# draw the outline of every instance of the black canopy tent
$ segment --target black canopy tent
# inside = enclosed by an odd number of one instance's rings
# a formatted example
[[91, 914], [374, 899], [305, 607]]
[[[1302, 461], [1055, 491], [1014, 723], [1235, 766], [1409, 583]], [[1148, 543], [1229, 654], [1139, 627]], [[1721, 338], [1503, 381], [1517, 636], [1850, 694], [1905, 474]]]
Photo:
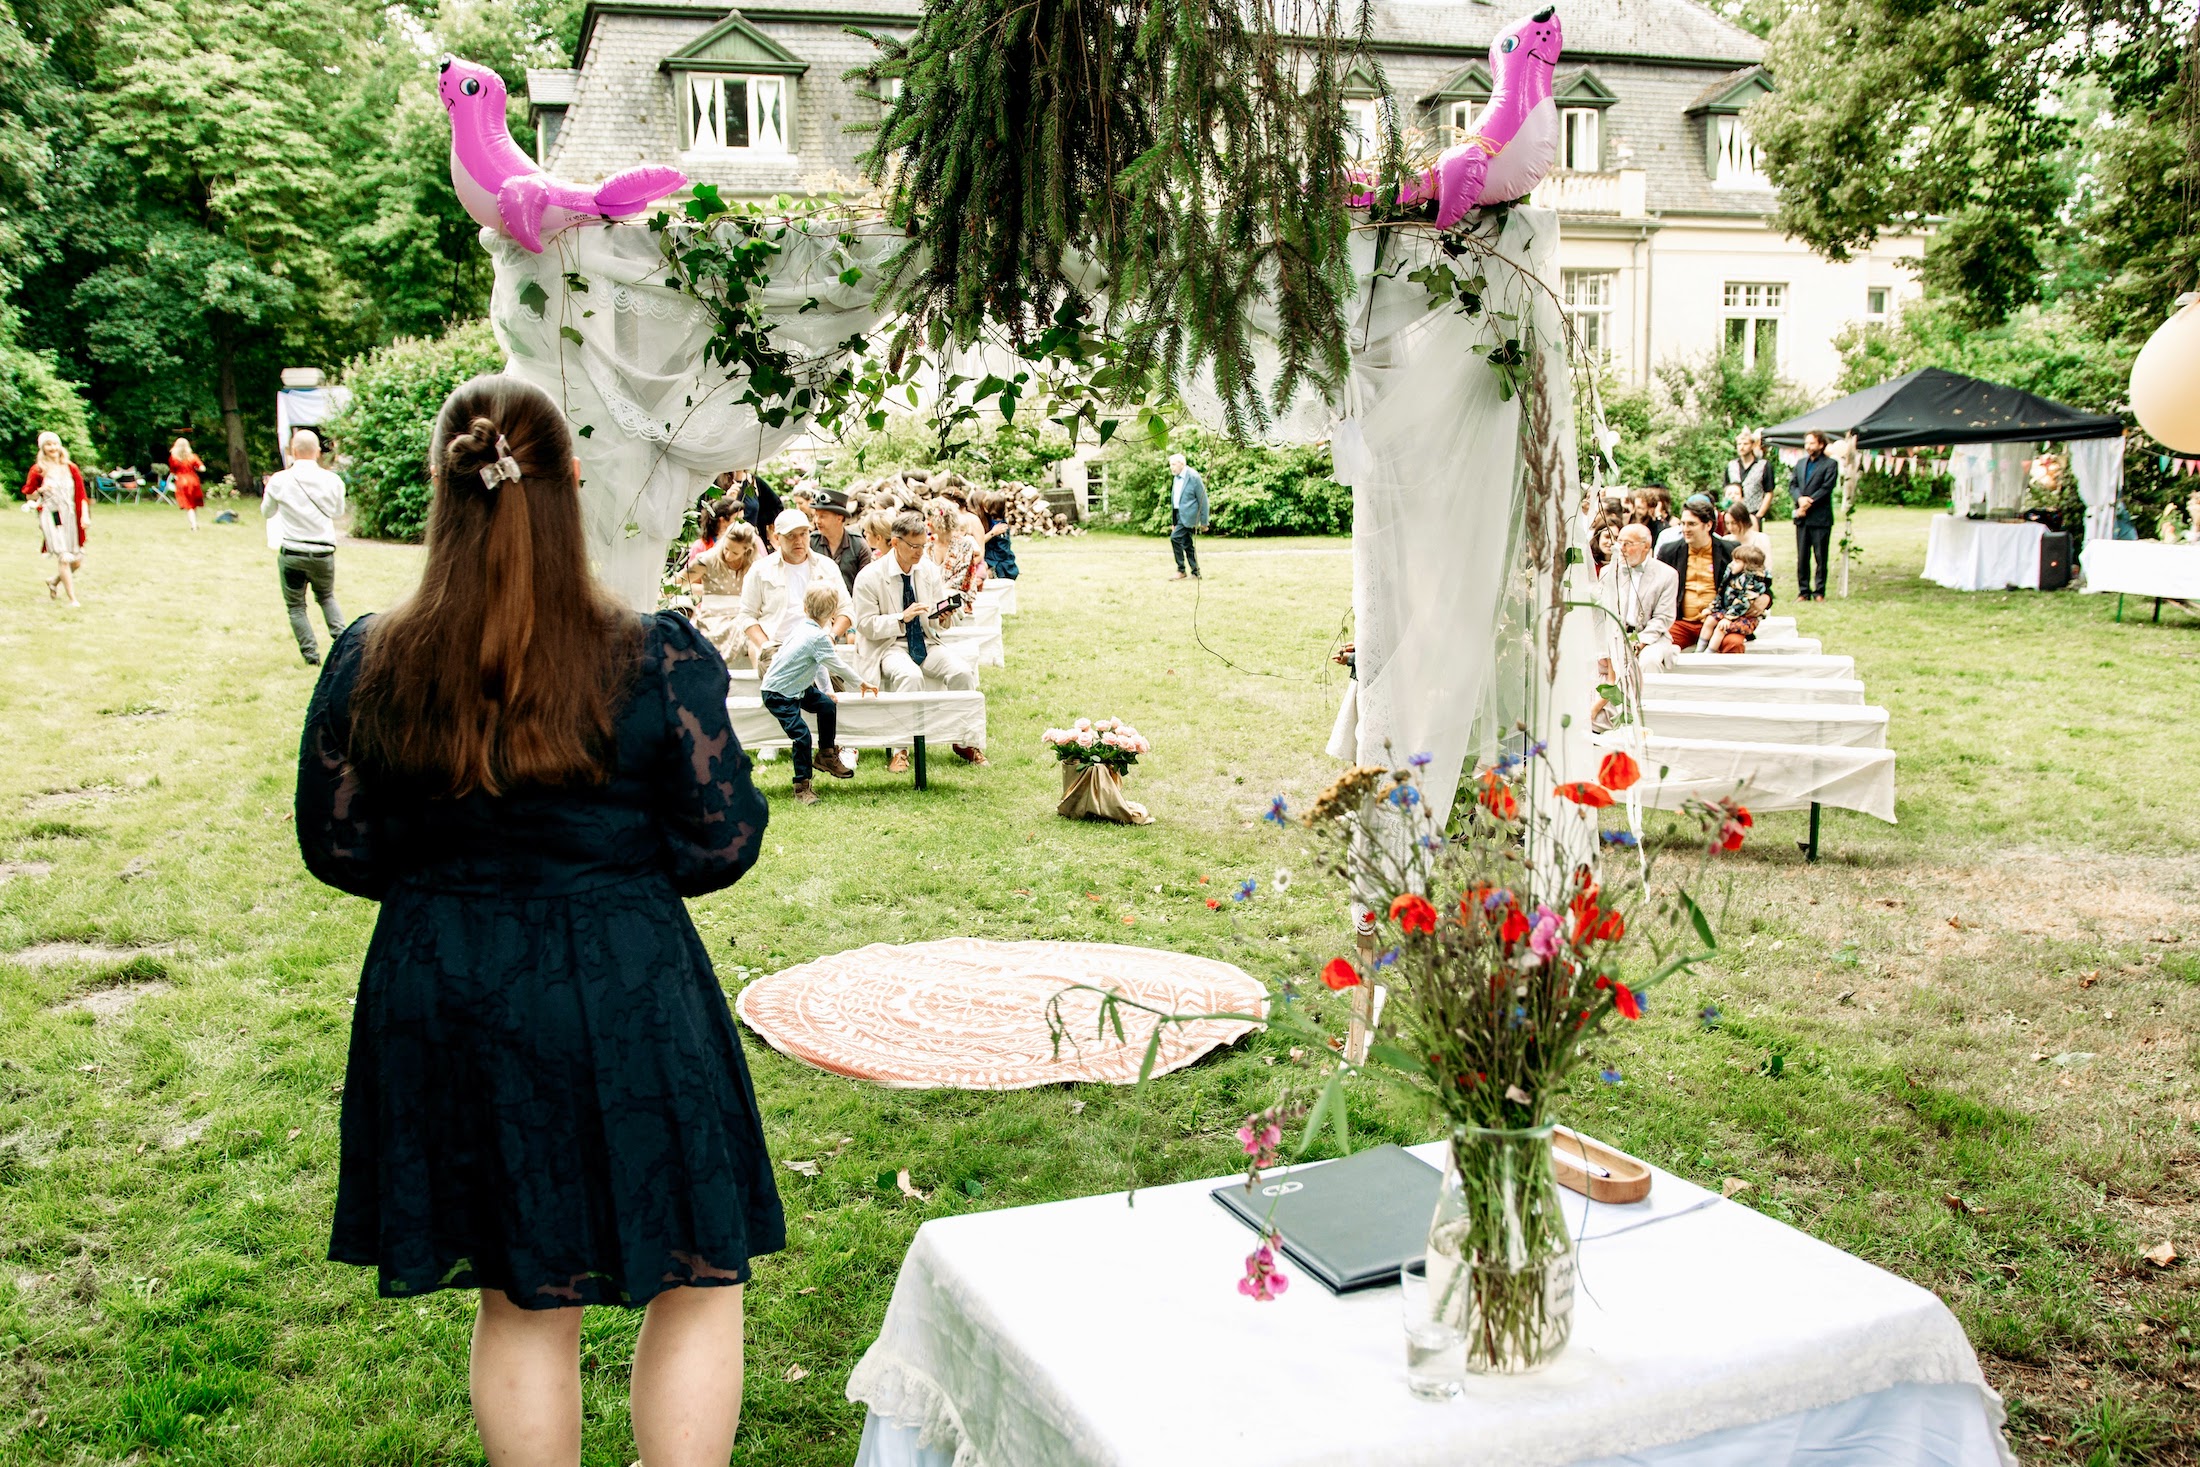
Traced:
[[1860, 449], [1883, 449], [1896, 447], [2107, 438], [2122, 435], [2125, 424], [2115, 415], [2087, 413], [2038, 395], [1936, 368], [1924, 368], [1829, 403], [1765, 430], [1768, 443], [1799, 447], [1806, 433], [1817, 430], [1831, 440], [1855, 432]]

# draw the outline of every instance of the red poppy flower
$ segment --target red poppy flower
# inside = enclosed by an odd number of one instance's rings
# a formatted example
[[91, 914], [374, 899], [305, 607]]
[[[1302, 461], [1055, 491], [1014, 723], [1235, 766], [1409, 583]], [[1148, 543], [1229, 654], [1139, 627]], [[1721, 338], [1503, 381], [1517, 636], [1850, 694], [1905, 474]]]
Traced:
[[1616, 942], [1624, 937], [1626, 929], [1625, 921], [1621, 913], [1614, 911], [1604, 911], [1585, 934], [1584, 941], [1592, 943], [1599, 942]]
[[1500, 939], [1508, 946], [1516, 944], [1526, 938], [1531, 930], [1531, 925], [1527, 917], [1516, 905], [1510, 908], [1500, 930]]
[[1333, 991], [1359, 985], [1362, 981], [1360, 974], [1349, 961], [1340, 957], [1331, 960], [1323, 969], [1320, 976], [1324, 984]]
[[1517, 814], [1517, 801], [1510, 787], [1494, 770], [1484, 772], [1481, 777], [1482, 789], [1477, 801], [1494, 816], [1501, 820], [1513, 820]]
[[1421, 895], [1409, 893], [1400, 896], [1393, 901], [1389, 910], [1390, 917], [1405, 932], [1433, 933], [1438, 919], [1436, 908]]
[[1625, 984], [1614, 983], [1613, 987], [1615, 1006], [1622, 1015], [1630, 1020], [1640, 1019], [1642, 1011], [1638, 999]]
[[1557, 785], [1554, 791], [1559, 797], [1589, 808], [1603, 808], [1611, 806], [1614, 802], [1611, 793], [1601, 785], [1590, 781], [1577, 781]]
[[1599, 765], [1599, 781], [1608, 789], [1614, 792], [1623, 792], [1639, 782], [1641, 775], [1639, 765], [1628, 753], [1616, 751], [1604, 756]]
[[1218, 909], [1220, 905], [1219, 899], [1213, 898], [1206, 898], [1205, 905], [1208, 909], [1213, 910]]

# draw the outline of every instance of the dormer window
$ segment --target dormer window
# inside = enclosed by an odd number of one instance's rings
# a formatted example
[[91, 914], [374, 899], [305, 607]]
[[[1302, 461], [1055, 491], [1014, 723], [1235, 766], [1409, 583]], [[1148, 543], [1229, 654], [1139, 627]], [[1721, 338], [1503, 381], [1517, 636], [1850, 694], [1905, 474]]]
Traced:
[[1715, 150], [1713, 156], [1713, 185], [1720, 188], [1766, 190], [1774, 187], [1763, 171], [1761, 152], [1751, 137], [1743, 119], [1737, 115], [1722, 115], [1712, 119], [1715, 130]]
[[1578, 172], [1601, 172], [1601, 117], [1598, 110], [1591, 108], [1568, 108], [1561, 112], [1561, 152], [1559, 161], [1561, 168]]
[[665, 60], [681, 115], [683, 148], [700, 154], [734, 153], [771, 157], [789, 157], [795, 150], [797, 83], [807, 64], [735, 13]]

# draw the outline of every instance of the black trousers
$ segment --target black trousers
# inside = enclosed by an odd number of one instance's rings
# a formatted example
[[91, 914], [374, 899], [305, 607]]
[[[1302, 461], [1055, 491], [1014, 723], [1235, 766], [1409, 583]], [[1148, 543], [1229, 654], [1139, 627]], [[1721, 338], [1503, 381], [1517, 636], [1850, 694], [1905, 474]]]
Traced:
[[837, 709], [835, 701], [812, 685], [800, 697], [765, 690], [761, 696], [765, 708], [774, 715], [791, 740], [795, 782], [806, 782], [812, 779], [812, 734], [802, 714], [805, 709], [817, 716], [817, 738], [823, 748], [836, 747]]
[[1797, 521], [1796, 530], [1798, 587], [1801, 595], [1823, 597], [1826, 586], [1833, 525], [1829, 523], [1813, 525]]
[[1194, 542], [1194, 529], [1190, 526], [1179, 524], [1173, 528], [1170, 539], [1179, 574], [1188, 573], [1195, 577], [1201, 575]]

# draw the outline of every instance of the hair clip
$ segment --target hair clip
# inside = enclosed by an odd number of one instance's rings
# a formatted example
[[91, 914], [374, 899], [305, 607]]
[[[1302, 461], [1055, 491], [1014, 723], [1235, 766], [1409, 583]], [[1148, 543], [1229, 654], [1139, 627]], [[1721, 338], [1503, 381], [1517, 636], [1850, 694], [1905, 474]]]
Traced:
[[486, 489], [493, 491], [503, 481], [518, 481], [523, 477], [520, 467], [511, 456], [506, 438], [501, 433], [496, 440], [497, 459], [481, 468], [479, 472]]

